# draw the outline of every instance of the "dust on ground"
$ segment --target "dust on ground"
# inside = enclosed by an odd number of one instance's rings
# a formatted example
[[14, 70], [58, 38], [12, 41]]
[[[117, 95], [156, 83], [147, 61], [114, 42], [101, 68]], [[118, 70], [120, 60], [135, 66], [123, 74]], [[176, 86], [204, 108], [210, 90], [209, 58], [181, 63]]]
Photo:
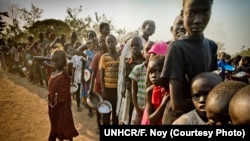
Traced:
[[[5, 71], [0, 68], [0, 109], [1, 113], [0, 118], [0, 141], [44, 141], [48, 140], [50, 129], [50, 123], [48, 115], [47, 98], [47, 89], [42, 87], [31, 84], [26, 77], [22, 78], [17, 74], [13, 74]], [[92, 118], [87, 115], [88, 109], [81, 105], [82, 111], [77, 113], [76, 106], [76, 102], [77, 101], [73, 100], [72, 108], [73, 116], [76, 127], [80, 135], [72, 139], [75, 141], [99, 141], [99, 137], [96, 119], [95, 111], [93, 111], [94, 115]]]

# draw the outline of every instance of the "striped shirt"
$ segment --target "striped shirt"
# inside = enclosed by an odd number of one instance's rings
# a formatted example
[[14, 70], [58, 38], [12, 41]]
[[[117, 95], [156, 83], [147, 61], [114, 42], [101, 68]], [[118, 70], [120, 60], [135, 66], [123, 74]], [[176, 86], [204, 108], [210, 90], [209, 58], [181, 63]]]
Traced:
[[108, 53], [104, 54], [103, 54], [100, 59], [100, 68], [103, 68], [105, 70], [104, 79], [105, 87], [108, 88], [117, 88], [118, 78], [118, 73], [119, 61], [120, 57], [115, 58], [115, 59], [111, 57]]
[[145, 62], [141, 63], [143, 64], [139, 64], [135, 66], [134, 67], [129, 75], [129, 78], [132, 80], [137, 81], [138, 88], [137, 97], [137, 101], [138, 105], [140, 108], [144, 108], [146, 104], [146, 82], [145, 84], [146, 78], [146, 69]]

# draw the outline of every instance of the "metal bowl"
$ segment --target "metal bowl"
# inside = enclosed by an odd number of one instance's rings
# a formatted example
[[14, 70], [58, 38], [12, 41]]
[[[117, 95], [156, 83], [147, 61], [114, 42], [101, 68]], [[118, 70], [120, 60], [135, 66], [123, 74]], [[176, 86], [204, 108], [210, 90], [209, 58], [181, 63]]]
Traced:
[[89, 70], [88, 69], [84, 69], [84, 76], [85, 82], [89, 81], [91, 74]]
[[27, 62], [28, 67], [29, 66], [32, 66], [33, 62], [30, 58]]
[[242, 71], [241, 71], [233, 75], [232, 76], [232, 77], [241, 78], [245, 77], [247, 74], [246, 72]]
[[97, 104], [103, 100], [101, 95], [98, 93], [93, 93], [87, 96], [87, 104], [92, 108], [96, 108]]
[[23, 66], [22, 71], [25, 75], [27, 71], [27, 69], [28, 68], [24, 67]]
[[77, 83], [71, 83], [70, 88], [70, 92], [71, 94], [75, 94], [77, 92], [78, 88], [78, 87]]
[[112, 110], [112, 106], [110, 102], [106, 100], [104, 100], [100, 102], [97, 104], [97, 109], [99, 113], [103, 114], [107, 114], [111, 112]]

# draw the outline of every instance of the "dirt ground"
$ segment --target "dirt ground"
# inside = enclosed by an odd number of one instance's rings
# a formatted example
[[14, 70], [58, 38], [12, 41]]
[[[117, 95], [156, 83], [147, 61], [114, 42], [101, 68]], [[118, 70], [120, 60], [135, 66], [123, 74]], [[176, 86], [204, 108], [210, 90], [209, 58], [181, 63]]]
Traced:
[[[48, 115], [47, 102], [47, 89], [39, 86], [34, 85], [29, 82], [27, 78], [21, 78], [18, 74], [14, 74], [4, 71], [0, 67], [0, 109], [1, 113], [0, 118], [0, 141], [47, 141], [50, 129], [50, 124]], [[99, 141], [99, 134], [96, 133], [98, 128], [97, 129], [96, 115], [90, 117], [87, 115], [88, 111], [83, 105], [82, 107], [82, 111], [77, 113], [76, 108], [76, 102], [77, 101], [73, 100], [72, 108], [75, 125], [79, 133], [79, 135], [72, 140], [77, 141]]]

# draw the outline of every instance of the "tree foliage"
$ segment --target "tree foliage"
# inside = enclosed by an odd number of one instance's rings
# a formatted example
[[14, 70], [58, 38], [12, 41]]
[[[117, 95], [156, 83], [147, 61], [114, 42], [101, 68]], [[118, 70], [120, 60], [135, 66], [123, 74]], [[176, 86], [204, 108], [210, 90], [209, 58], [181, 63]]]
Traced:
[[9, 5], [8, 7], [10, 18], [12, 22], [13, 23], [9, 25], [9, 29], [10, 33], [8, 34], [13, 34], [13, 35], [16, 39], [16, 37], [20, 32], [21, 34], [20, 23], [20, 17], [22, 16], [18, 5], [16, 4], [12, 4], [14, 5]]
[[94, 20], [92, 20], [91, 27], [98, 35], [100, 35], [99, 28], [100, 23], [104, 22], [109, 24], [110, 26], [110, 31], [112, 32], [114, 29], [115, 28], [112, 24], [112, 19], [108, 19], [105, 14], [99, 15], [98, 14], [96, 11], [95, 14]]
[[38, 21], [33, 24], [33, 25], [28, 28], [28, 32], [36, 36], [38, 32], [46, 32], [48, 30], [52, 32], [53, 34], [54, 32], [56, 36], [59, 36], [61, 34], [66, 34], [64, 35], [69, 36], [71, 32], [71, 30], [68, 24], [61, 20], [51, 19], [45, 19], [47, 20]]
[[35, 23], [36, 20], [40, 19], [43, 12], [43, 10], [32, 4], [31, 5], [31, 10], [29, 11], [25, 8], [19, 9], [21, 13], [20, 19], [24, 20], [25, 21], [25, 25], [24, 28], [26, 29], [32, 25], [34, 23]]
[[125, 42], [125, 38], [126, 32], [125, 28], [120, 28], [116, 30], [115, 31], [116, 35], [117, 33], [117, 39], [120, 44], [124, 44]]
[[[118, 43], [123, 43], [124, 37], [126, 33], [125, 28], [120, 28], [116, 29], [112, 23], [112, 19], [108, 18], [105, 14], [100, 15], [95, 11], [95, 17], [92, 18], [88, 15], [84, 17], [80, 17], [81, 14], [82, 16], [83, 8], [81, 5], [76, 8], [67, 8], [66, 11], [67, 15], [64, 20], [64, 21], [52, 19], [48, 19], [41, 21], [38, 20], [42, 17], [43, 10], [31, 3], [31, 7], [30, 11], [25, 8], [20, 8], [15, 4], [9, 6], [10, 19], [13, 23], [6, 28], [5, 35], [17, 39], [26, 38], [23, 36], [27, 36], [27, 34], [32, 34], [36, 36], [38, 32], [44, 32], [47, 30], [53, 31], [57, 35], [64, 33], [68, 37], [71, 31], [76, 31], [79, 41], [85, 41], [87, 36], [87, 31], [94, 30], [100, 36], [99, 30], [99, 26], [101, 22], [107, 22], [110, 26], [111, 33], [117, 37]], [[24, 27], [20, 27], [21, 24]]]
[[84, 18], [79, 18], [79, 15], [82, 14], [83, 10], [83, 8], [81, 5], [77, 8], [67, 8], [66, 12], [67, 14], [67, 15], [64, 21], [69, 25], [72, 30], [72, 31], [76, 31], [77, 34], [80, 41], [85, 41], [87, 38], [87, 34], [88, 30], [94, 30], [98, 36], [99, 34], [100, 36], [99, 27], [99, 26], [101, 22], [105, 22], [109, 24], [110, 26], [111, 33], [115, 34], [119, 43], [123, 41], [123, 36], [124, 36], [126, 32], [125, 28], [115, 29], [115, 27], [112, 23], [112, 19], [109, 19], [105, 14], [99, 15], [96, 11], [95, 13], [95, 17], [93, 18], [89, 17], [91, 16], [87, 16]]
[[67, 16], [66, 16], [64, 21], [68, 24], [71, 29], [71, 30], [76, 32], [79, 40], [82, 41], [85, 39], [86, 39], [86, 35], [87, 29], [89, 29], [92, 18], [91, 20], [90, 16], [86, 16], [85, 18], [78, 18], [80, 13], [83, 11], [83, 7], [81, 5], [77, 8], [69, 8], [69, 6], [66, 10]]
[[246, 49], [242, 51], [241, 51], [240, 55], [245, 56], [250, 56], [250, 48]]
[[234, 56], [239, 55], [244, 56], [242, 57], [246, 56], [250, 56], [250, 48], [245, 47], [247, 46], [242, 46], [241, 51], [235, 54]]
[[9, 17], [8, 12], [0, 12], [0, 33], [2, 33], [2, 32], [6, 26], [6, 21], [5, 23], [2, 19], [2, 16]]
[[113, 20], [108, 18], [105, 14], [100, 15], [99, 16], [97, 12], [95, 12], [95, 17], [94, 19], [96, 20], [92, 20], [91, 24], [91, 28], [99, 35], [100, 35], [99, 26], [102, 22], [105, 22], [109, 24], [110, 26], [110, 28], [111, 34], [115, 35], [117, 39], [118, 43], [123, 43], [124, 41], [124, 37], [126, 33], [126, 32], [125, 28], [120, 28], [116, 29], [116, 28], [112, 23]]
[[[247, 48], [247, 47], [243, 45], [241, 48], [241, 51], [239, 52], [237, 52], [233, 54], [231, 54], [231, 57], [238, 56], [236, 55], [246, 56], [250, 56], [250, 48]], [[218, 46], [217, 53], [225, 51], [224, 52], [226, 51], [225, 43], [219, 42], [220, 41], [216, 42]]]

